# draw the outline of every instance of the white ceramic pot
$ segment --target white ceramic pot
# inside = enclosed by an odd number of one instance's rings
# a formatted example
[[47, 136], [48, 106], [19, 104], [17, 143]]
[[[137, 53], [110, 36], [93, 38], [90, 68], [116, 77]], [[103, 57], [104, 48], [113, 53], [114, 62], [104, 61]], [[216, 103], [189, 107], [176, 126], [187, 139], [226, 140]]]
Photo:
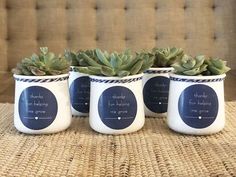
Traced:
[[16, 128], [20, 131], [24, 133], [35, 134], [42, 134], [53, 133], [58, 132], [64, 130], [70, 126], [72, 114], [71, 113], [69, 96], [68, 83], [69, 74], [62, 74], [64, 75], [50, 76], [32, 76], [14, 75], [15, 81], [15, 95], [14, 118], [14, 124]]
[[123, 77], [124, 78], [114, 77], [90, 76], [91, 85], [90, 100], [90, 106], [89, 121], [90, 125], [95, 131], [106, 134], [122, 134], [127, 133], [134, 132], [142, 128], [144, 124], [145, 120], [143, 101], [142, 90], [142, 78], [143, 74], [138, 74], [138, 75]]
[[90, 91], [90, 79], [88, 75], [86, 74], [80, 73], [74, 70], [74, 67], [71, 67], [71, 69], [69, 77], [69, 83], [70, 97], [71, 105], [72, 115], [79, 116], [88, 116], [89, 110]]
[[145, 71], [143, 79], [143, 93], [145, 109], [145, 114], [146, 116], [157, 117], [166, 117], [167, 107], [168, 103], [169, 83], [170, 82], [169, 77], [169, 73], [173, 71], [173, 67], [167, 67], [165, 68], [151, 68], [146, 71]]
[[220, 131], [224, 128], [225, 122], [224, 96], [224, 84], [223, 82], [226, 75], [225, 74], [214, 76], [186, 76], [171, 74], [170, 77], [170, 85], [169, 98], [167, 118], [167, 122], [169, 127], [174, 130], [181, 133], [196, 135], [205, 135], [215, 133]]

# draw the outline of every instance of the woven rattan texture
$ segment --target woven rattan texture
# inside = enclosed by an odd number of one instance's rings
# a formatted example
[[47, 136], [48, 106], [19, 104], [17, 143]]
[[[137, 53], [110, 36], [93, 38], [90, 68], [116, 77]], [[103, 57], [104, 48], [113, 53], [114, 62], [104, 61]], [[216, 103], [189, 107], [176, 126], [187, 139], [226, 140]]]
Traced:
[[90, 129], [87, 118], [78, 118], [74, 120], [72, 126], [66, 131], [56, 134], [35, 136], [19, 133], [13, 126], [13, 104], [0, 104], [0, 176], [51, 176], [55, 177], [60, 176], [146, 176], [179, 176], [183, 177], [202, 176], [236, 176], [236, 123], [235, 119], [236, 111], [236, 102], [228, 102], [226, 105], [226, 113], [227, 123], [225, 129], [221, 132], [217, 134], [209, 136], [188, 136], [175, 133], [167, 128], [164, 119], [155, 118], [147, 118], [145, 126], [141, 131], [131, 134], [115, 136], [98, 134]]

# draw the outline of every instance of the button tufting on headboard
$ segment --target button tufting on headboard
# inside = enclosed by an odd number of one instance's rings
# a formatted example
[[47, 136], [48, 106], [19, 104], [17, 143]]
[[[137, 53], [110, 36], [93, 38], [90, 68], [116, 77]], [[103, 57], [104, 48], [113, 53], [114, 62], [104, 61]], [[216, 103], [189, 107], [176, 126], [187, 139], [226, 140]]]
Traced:
[[97, 41], [99, 41], [99, 36], [97, 35], [95, 39]]
[[216, 33], [214, 33], [213, 38], [215, 40], [217, 40], [217, 36]]
[[184, 6], [183, 6], [184, 11], [185, 10], [189, 7], [185, 4]]
[[68, 41], [72, 40], [71, 39], [71, 37], [68, 33], [66, 39]]
[[156, 3], [155, 7], [155, 10], [158, 10], [158, 5]]
[[38, 10], [41, 8], [39, 4], [37, 2], [35, 5], [35, 9]]
[[212, 6], [213, 11], [214, 10], [216, 9], [216, 5], [214, 3]]
[[187, 40], [188, 39], [188, 35], [186, 33], [184, 36], [184, 40]]

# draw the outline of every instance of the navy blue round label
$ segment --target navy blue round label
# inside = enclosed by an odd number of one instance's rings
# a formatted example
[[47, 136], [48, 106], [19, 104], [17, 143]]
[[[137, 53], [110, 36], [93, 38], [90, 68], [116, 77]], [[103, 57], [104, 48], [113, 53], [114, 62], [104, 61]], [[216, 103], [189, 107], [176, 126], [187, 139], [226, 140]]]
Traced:
[[57, 101], [53, 93], [49, 90], [43, 87], [39, 86], [31, 86], [22, 91], [21, 95], [20, 96], [18, 105], [19, 115], [22, 122], [25, 126], [29, 128], [34, 130], [38, 130], [43, 129], [49, 126], [55, 119], [57, 114], [58, 108]]
[[205, 128], [211, 125], [215, 120], [217, 116], [218, 112], [218, 100], [217, 95], [214, 90], [210, 87], [202, 84], [197, 84], [188, 87], [182, 92], [179, 98], [178, 104], [178, 108], [180, 116], [185, 123], [191, 127], [196, 128]]
[[125, 87], [119, 86], [115, 86], [105, 90], [101, 95], [98, 102], [98, 109], [99, 115], [103, 123], [107, 126], [113, 129], [122, 129], [126, 128], [132, 124], [135, 119], [137, 112], [137, 102], [135, 96], [131, 90]]
[[169, 87], [169, 82], [170, 82], [169, 78], [162, 76], [158, 76], [150, 79], [146, 82], [144, 86], [143, 91], [144, 102], [147, 108], [153, 112], [158, 113], [163, 113], [167, 112], [168, 99]]
[[74, 80], [70, 86], [70, 97], [71, 103], [73, 108], [78, 111], [84, 113], [88, 113], [89, 111], [90, 92], [90, 80], [88, 76], [82, 76], [84, 77], [80, 77]]

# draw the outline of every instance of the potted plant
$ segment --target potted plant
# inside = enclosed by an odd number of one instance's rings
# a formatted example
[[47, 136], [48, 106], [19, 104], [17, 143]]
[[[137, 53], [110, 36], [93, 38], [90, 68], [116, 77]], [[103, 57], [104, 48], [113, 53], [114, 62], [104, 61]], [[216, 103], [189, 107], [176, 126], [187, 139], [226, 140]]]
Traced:
[[210, 134], [218, 132], [223, 129], [225, 122], [224, 97], [224, 84], [223, 82], [226, 75], [225, 73], [231, 69], [226, 66], [226, 62], [220, 59], [216, 58], [208, 58], [203, 55], [199, 55], [195, 57], [184, 55], [180, 61], [172, 65], [175, 69], [175, 73], [170, 74], [170, 86], [167, 119], [168, 126], [172, 129], [178, 132], [189, 134], [197, 135], [201, 135]]
[[52, 133], [64, 130], [64, 129], [68, 128], [71, 122], [71, 115], [69, 95], [68, 85], [69, 69], [70, 64], [65, 58], [61, 56], [57, 56], [53, 53], [48, 51], [48, 47], [40, 47], [40, 55], [33, 54], [30, 58], [25, 58], [20, 62], [17, 65], [13, 70], [15, 81], [15, 95], [14, 118], [14, 124], [17, 129], [22, 132], [32, 134], [37, 134]]
[[89, 111], [90, 93], [90, 79], [88, 74], [82, 73], [78, 71], [78, 66], [80, 66], [85, 67], [89, 65], [84, 61], [84, 54], [95, 60], [95, 50], [87, 50], [83, 51], [83, 50], [76, 52], [68, 51], [68, 49], [65, 53], [65, 57], [70, 61], [71, 61], [70, 73], [69, 78], [69, 86], [71, 105], [72, 115], [79, 116], [88, 116]]
[[96, 56], [95, 60], [84, 54], [84, 61], [89, 65], [86, 67], [78, 67], [79, 71], [90, 75], [91, 86], [90, 95], [90, 103], [89, 122], [91, 127], [98, 132], [108, 134], [120, 134], [133, 132], [142, 128], [145, 120], [143, 103], [142, 88], [142, 72], [150, 67], [152, 63], [150, 61], [139, 58], [133, 58], [129, 50], [127, 50], [121, 53], [114, 52], [109, 54], [98, 49], [95, 50]]
[[141, 53], [137, 55], [140, 57], [154, 57], [154, 62], [151, 68], [150, 68], [144, 72], [143, 83], [143, 93], [145, 109], [145, 115], [148, 116], [157, 117], [161, 117], [166, 116], [168, 100], [169, 84], [169, 73], [173, 71], [173, 68], [170, 66], [183, 55], [183, 51], [181, 48], [177, 48], [173, 47], [171, 48], [167, 47], [169, 48], [153, 48], [151, 53]]

